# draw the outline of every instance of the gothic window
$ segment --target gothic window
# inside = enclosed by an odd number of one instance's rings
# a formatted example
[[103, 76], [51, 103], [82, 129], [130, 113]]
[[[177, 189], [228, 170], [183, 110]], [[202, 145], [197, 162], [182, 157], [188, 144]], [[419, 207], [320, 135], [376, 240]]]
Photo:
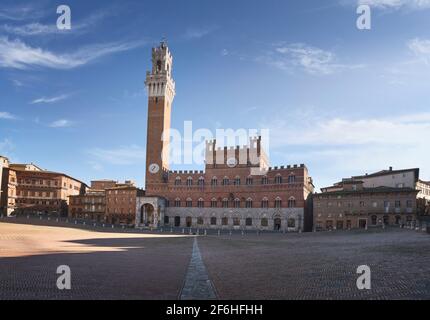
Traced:
[[281, 175], [277, 175], [275, 178], [275, 183], [278, 184], [282, 184], [282, 176]]
[[269, 208], [269, 202], [267, 198], [263, 198], [263, 199], [261, 203], [261, 208], [265, 209]]
[[239, 186], [240, 186], [241, 182], [241, 181], [240, 177], [236, 177], [234, 181], [234, 185]]
[[252, 177], [247, 177], [246, 180], [246, 185], [252, 185], [253, 184], [253, 180]]
[[223, 217], [222, 220], [222, 225], [226, 226], [227, 224], [228, 226], [228, 218], [227, 217]]
[[234, 217], [233, 220], [233, 225], [235, 226], [239, 226], [240, 224], [240, 219], [238, 217]]
[[217, 206], [217, 201], [214, 197], [211, 201], [211, 208], [216, 208]]
[[282, 201], [280, 197], [277, 197], [275, 201], [275, 208], [279, 209], [279, 207], [280, 209], [282, 205]]
[[193, 179], [190, 177], [188, 177], [187, 180], [187, 186], [189, 187], [193, 185]]
[[262, 178], [262, 183], [261, 181], [262, 185], [267, 185], [269, 181], [268, 182], [268, 178], [269, 177], [265, 176], [263, 177]]
[[204, 223], [203, 217], [198, 217], [197, 220], [197, 224], [199, 225], [203, 225]]
[[210, 221], [211, 223], [211, 225], [216, 225], [217, 224], [217, 220], [216, 217], [211, 217]]
[[246, 208], [252, 208], [253, 206], [253, 202], [251, 198], [248, 198], [246, 201]]
[[174, 203], [175, 207], [181, 207], [181, 201], [178, 197], [177, 199], [175, 199]]
[[234, 208], [240, 208], [241, 204], [240, 201], [241, 200], [236, 198], [234, 201]]
[[218, 181], [216, 177], [213, 177], [211, 181], [211, 186], [214, 187], [218, 185]]
[[288, 201], [288, 208], [295, 208], [296, 206], [296, 201], [294, 197], [291, 197]]
[[378, 216], [374, 215], [371, 217], [371, 221], [372, 225], [377, 225], [377, 217]]
[[158, 60], [157, 63], [157, 72], [160, 72], [162, 68], [162, 64], [161, 60]]
[[290, 174], [288, 178], [288, 183], [295, 183], [296, 181], [296, 176], [294, 174]]
[[224, 198], [222, 202], [222, 207], [224, 208], [228, 208], [228, 207], [229, 202], [228, 199]]
[[202, 187], [202, 185], [203, 187], [205, 183], [205, 179], [202, 177], [200, 177], [198, 181], [198, 185]]
[[200, 198], [198, 201], [198, 208], [203, 208], [204, 206], [204, 200]]
[[229, 185], [229, 178], [228, 177], [224, 177], [222, 183], [223, 186], [225, 186]]
[[186, 201], [186, 207], [191, 208], [192, 206], [192, 199], [190, 198], [189, 197]]
[[175, 181], [175, 185], [177, 186], [181, 185], [181, 178], [180, 177], [176, 177]]

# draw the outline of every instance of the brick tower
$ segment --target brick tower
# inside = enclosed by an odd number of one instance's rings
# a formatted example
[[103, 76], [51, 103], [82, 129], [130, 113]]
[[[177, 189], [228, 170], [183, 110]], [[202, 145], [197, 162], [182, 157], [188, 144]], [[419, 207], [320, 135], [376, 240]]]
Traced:
[[172, 77], [172, 66], [173, 58], [164, 40], [158, 47], [152, 49], [152, 72], [147, 72], [145, 84], [148, 94], [148, 111], [146, 161], [146, 188], [147, 192], [155, 189], [153, 188], [164, 182], [165, 176], [169, 168], [169, 149], [170, 137], [171, 107], [175, 94], [175, 83]]

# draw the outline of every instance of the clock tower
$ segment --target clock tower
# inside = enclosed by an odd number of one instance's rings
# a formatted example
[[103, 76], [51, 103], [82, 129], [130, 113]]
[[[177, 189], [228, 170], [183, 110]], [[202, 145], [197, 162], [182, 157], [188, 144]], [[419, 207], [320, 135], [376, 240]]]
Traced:
[[172, 77], [172, 65], [173, 59], [166, 42], [162, 41], [158, 47], [152, 49], [152, 71], [147, 72], [145, 84], [148, 92], [148, 112], [147, 135], [146, 158], [146, 190], [150, 192], [152, 188], [164, 183], [166, 174], [169, 169], [169, 159], [171, 112], [171, 108], [175, 93], [175, 83]]

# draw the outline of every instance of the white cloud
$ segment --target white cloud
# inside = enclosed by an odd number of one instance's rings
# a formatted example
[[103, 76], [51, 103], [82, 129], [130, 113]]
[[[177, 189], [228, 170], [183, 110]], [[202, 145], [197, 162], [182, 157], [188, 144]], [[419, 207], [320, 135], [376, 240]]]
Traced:
[[8, 112], [0, 112], [0, 119], [7, 120], [12, 120], [16, 119], [16, 117]]
[[424, 39], [415, 38], [415, 39], [409, 41], [408, 44], [409, 49], [421, 60], [428, 65], [430, 65], [430, 40]]
[[312, 114], [304, 121], [299, 121], [295, 118], [291, 118], [276, 120], [262, 124], [260, 128], [270, 128], [269, 157], [278, 156], [289, 164], [300, 163], [305, 163], [310, 167], [311, 173], [319, 187], [331, 184], [342, 178], [379, 170], [393, 166], [397, 168], [421, 167], [421, 176], [425, 179], [430, 179], [430, 168], [428, 162], [430, 155], [429, 141], [427, 132], [430, 132], [430, 112], [425, 113], [412, 113], [394, 117], [351, 119], [339, 117], [331, 118], [320, 118]]
[[43, 11], [36, 7], [32, 4], [27, 4], [13, 7], [11, 6], [0, 8], [0, 20], [20, 21], [28, 19], [36, 19], [40, 18], [46, 14]]
[[69, 120], [65, 119], [60, 119], [51, 123], [49, 126], [53, 128], [60, 128], [71, 127], [73, 124], [73, 122]]
[[95, 25], [109, 14], [107, 11], [102, 11], [91, 15], [82, 21], [77, 23], [74, 22], [72, 25], [72, 29], [66, 32], [57, 28], [56, 24], [46, 25], [38, 22], [34, 22], [23, 25], [12, 25], [6, 24], [0, 27], [4, 32], [20, 36], [46, 36], [52, 34], [79, 34], [91, 30], [94, 25]]
[[57, 96], [48, 98], [44, 97], [36, 99], [31, 102], [31, 104], [51, 103], [53, 103], [65, 100], [66, 99], [71, 95], [68, 94], [65, 94]]
[[196, 39], [200, 39], [216, 30], [218, 28], [215, 26], [210, 26], [210, 27], [190, 28], [187, 30], [183, 37], [188, 40]]
[[31, 67], [43, 67], [57, 69], [70, 69], [82, 66], [104, 56], [133, 49], [144, 44], [140, 41], [121, 43], [114, 43], [98, 44], [85, 47], [79, 49], [74, 52], [65, 54], [58, 54], [39, 48], [34, 48], [25, 44], [19, 40], [10, 40], [5, 37], [0, 37], [0, 67], [20, 69], [27, 69]]
[[416, 10], [423, 9], [429, 9], [430, 7], [430, 0], [359, 0], [357, 4], [366, 4], [375, 7], [385, 9], [389, 8], [398, 9], [403, 8], [418, 9]]
[[257, 61], [261, 61], [283, 70], [292, 70], [295, 68], [299, 68], [310, 74], [329, 75], [343, 70], [350, 69], [362, 68], [364, 65], [352, 65], [340, 64], [336, 62], [337, 59], [335, 53], [301, 43], [295, 43], [297, 44], [281, 45], [276, 46], [275, 50], [270, 52], [268, 55], [258, 58]]
[[113, 149], [108, 149], [96, 148], [89, 151], [88, 153], [96, 158], [100, 161], [115, 165], [129, 165], [141, 163], [145, 162], [146, 156], [145, 148], [135, 145], [125, 146], [119, 148]]

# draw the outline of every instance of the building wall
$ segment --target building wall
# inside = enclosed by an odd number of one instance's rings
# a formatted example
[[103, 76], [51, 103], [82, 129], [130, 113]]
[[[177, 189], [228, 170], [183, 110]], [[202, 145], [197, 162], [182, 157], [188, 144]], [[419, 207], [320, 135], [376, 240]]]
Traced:
[[[358, 228], [360, 220], [365, 220], [367, 226], [372, 226], [372, 216], [377, 216], [377, 225], [381, 225], [385, 216], [387, 225], [405, 224], [408, 221], [412, 221], [416, 219], [416, 191], [410, 191], [408, 192], [389, 192], [385, 193], [377, 192], [373, 193], [367, 192], [365, 193], [361, 192], [341, 194], [335, 192], [331, 193], [316, 194], [313, 196], [314, 202], [314, 226], [316, 230], [325, 230], [330, 229], [330, 220], [332, 223], [332, 229], [336, 229], [338, 221], [343, 223], [343, 229]], [[400, 208], [395, 205], [400, 201]], [[389, 206], [385, 206], [388, 202]]]
[[38, 213], [67, 214], [67, 208], [69, 200], [69, 196], [81, 194], [85, 191], [86, 187], [83, 183], [72, 178], [59, 173], [55, 173], [47, 171], [26, 171], [16, 170], [17, 181], [16, 192], [16, 209], [20, 212], [29, 214]]
[[360, 177], [360, 179], [363, 183], [364, 188], [373, 188], [381, 186], [389, 187], [394, 188], [400, 187], [401, 184], [406, 188], [411, 188], [415, 189], [416, 180], [417, 178], [415, 174], [415, 170], [411, 170], [411, 171], [396, 173], [395, 172], [386, 174], [381, 176], [369, 177]]
[[110, 223], [133, 224], [135, 223], [136, 209], [137, 193], [138, 189], [135, 187], [126, 187], [124, 188], [115, 188], [106, 190], [106, 220]]
[[69, 211], [69, 218], [74, 219], [90, 219], [94, 221], [106, 221], [106, 195], [104, 189], [103, 191], [91, 192], [81, 195], [70, 196]]

